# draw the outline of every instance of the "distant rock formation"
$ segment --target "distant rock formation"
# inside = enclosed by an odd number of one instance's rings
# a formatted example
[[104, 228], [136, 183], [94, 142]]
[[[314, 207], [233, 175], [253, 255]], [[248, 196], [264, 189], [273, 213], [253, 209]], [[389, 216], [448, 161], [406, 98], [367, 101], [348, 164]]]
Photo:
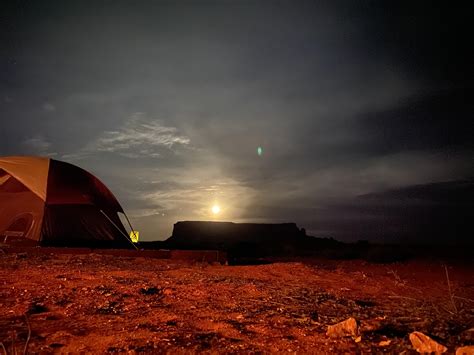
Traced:
[[271, 224], [238, 223], [226, 222], [185, 221], [183, 222], [178, 222], [174, 225], [173, 234], [169, 239], [165, 241], [165, 247], [172, 249], [201, 249], [223, 250], [228, 251], [230, 255], [254, 257], [256, 256], [293, 255], [298, 254], [307, 247], [320, 239], [307, 236], [304, 229], [299, 229], [295, 223]]

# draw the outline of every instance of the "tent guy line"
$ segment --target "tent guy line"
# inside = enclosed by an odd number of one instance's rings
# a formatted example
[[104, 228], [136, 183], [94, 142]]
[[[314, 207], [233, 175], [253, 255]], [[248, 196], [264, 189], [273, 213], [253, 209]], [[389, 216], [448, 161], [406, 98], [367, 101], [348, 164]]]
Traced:
[[[110, 222], [120, 233], [124, 235], [125, 238], [137, 251], [138, 249], [128, 237], [110, 218], [103, 210], [100, 210], [100, 211]], [[128, 221], [128, 218], [127, 219]]]

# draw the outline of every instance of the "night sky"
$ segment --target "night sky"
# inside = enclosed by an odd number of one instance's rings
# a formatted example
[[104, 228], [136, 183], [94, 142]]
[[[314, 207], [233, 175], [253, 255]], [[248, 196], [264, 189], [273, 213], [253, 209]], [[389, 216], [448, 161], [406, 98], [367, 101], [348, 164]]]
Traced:
[[[240, 222], [295, 222], [311, 235], [347, 241], [365, 239], [381, 242], [472, 242], [474, 213], [473, 115], [474, 93], [472, 14], [461, 2], [405, 1], [177, 1], [6, 1], [0, 7], [0, 155], [43, 155], [76, 164], [96, 174], [116, 195], [144, 240], [166, 239], [178, 220], [216, 220]], [[211, 207], [219, 204], [221, 212], [213, 216]]]

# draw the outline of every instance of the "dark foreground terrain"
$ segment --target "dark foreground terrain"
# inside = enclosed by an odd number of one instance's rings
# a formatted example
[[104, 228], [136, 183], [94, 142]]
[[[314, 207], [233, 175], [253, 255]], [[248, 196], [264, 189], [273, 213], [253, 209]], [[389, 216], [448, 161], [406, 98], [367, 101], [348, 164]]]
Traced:
[[[53, 255], [7, 254], [0, 252], [0, 353], [29, 352], [182, 352], [330, 352], [414, 352], [407, 335], [413, 330], [421, 331], [447, 347], [451, 353], [459, 346], [473, 344], [474, 310], [474, 267], [449, 263], [446, 268], [441, 262], [413, 261], [390, 264], [375, 264], [357, 260], [345, 261], [308, 259], [300, 261], [249, 266], [231, 266], [189, 263], [177, 261], [101, 255]], [[358, 322], [361, 338], [331, 338], [326, 335], [327, 326], [353, 316]], [[447, 283], [446, 269], [450, 280], [450, 290]]]

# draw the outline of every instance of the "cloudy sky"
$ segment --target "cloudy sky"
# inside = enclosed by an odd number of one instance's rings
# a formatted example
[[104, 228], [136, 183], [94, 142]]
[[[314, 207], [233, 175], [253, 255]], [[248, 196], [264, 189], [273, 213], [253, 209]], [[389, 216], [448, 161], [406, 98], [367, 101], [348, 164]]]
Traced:
[[[171, 235], [172, 224], [180, 220], [226, 220], [238, 222], [296, 222], [310, 234], [347, 240], [368, 239], [381, 241], [408, 240], [437, 231], [450, 232], [447, 225], [433, 227], [433, 218], [449, 215], [456, 228], [472, 215], [473, 178], [473, 74], [469, 11], [459, 3], [448, 8], [432, 1], [387, 2], [377, 1], [127, 1], [22, 1], [10, 1], [0, 9], [0, 155], [44, 155], [73, 163], [95, 173], [116, 194], [144, 240], [163, 239]], [[210, 208], [217, 203], [222, 211], [214, 216]]]

